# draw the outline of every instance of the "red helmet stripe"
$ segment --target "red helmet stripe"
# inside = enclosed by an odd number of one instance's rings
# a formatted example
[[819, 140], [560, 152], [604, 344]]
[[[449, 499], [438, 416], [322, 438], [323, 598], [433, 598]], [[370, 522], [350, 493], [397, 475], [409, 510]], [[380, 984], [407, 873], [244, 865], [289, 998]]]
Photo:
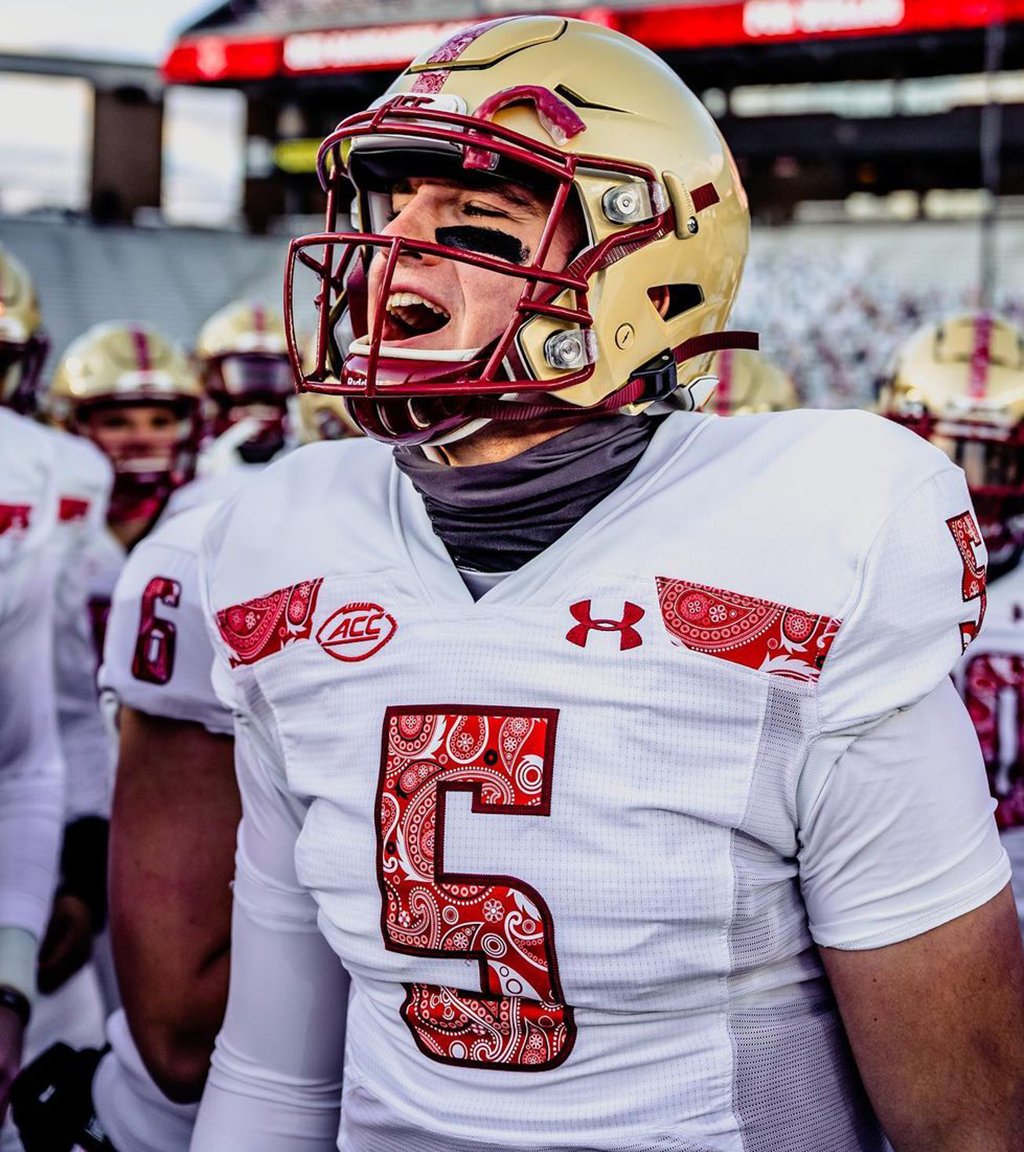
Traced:
[[970, 397], [975, 399], [985, 397], [991, 359], [991, 338], [993, 327], [992, 316], [984, 312], [976, 318], [974, 332], [974, 343], [971, 357], [968, 392]]
[[715, 395], [715, 411], [720, 414], [728, 414], [731, 406], [731, 387], [734, 363], [733, 348], [726, 348], [719, 353], [717, 377], [719, 382]]
[[692, 197], [695, 211], [700, 212], [720, 202], [720, 197], [713, 183], [707, 183], [693, 190]]
[[[442, 65], [456, 62], [471, 44], [480, 36], [494, 27], [507, 21], [510, 17], [504, 17], [483, 23], [473, 25], [456, 33], [438, 47], [425, 63]], [[417, 77], [410, 92], [417, 94], [435, 94], [442, 88], [448, 76], [448, 69], [423, 72]]]
[[147, 372], [152, 366], [152, 362], [147, 333], [141, 329], [134, 328], [130, 330], [138, 365], [138, 370]]

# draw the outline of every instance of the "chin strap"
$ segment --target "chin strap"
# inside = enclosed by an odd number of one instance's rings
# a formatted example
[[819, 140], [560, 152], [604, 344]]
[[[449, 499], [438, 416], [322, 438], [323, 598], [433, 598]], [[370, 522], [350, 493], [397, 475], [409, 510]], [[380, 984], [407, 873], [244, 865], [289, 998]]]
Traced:
[[637, 370], [626, 384], [590, 407], [578, 408], [559, 401], [555, 395], [544, 395], [528, 400], [479, 397], [472, 408], [474, 418], [508, 421], [522, 421], [571, 417], [581, 419], [605, 415], [636, 404], [665, 400], [678, 390], [678, 364], [698, 356], [734, 348], [757, 350], [759, 346], [759, 334], [749, 331], [724, 331], [695, 336], [673, 349], [667, 350]]

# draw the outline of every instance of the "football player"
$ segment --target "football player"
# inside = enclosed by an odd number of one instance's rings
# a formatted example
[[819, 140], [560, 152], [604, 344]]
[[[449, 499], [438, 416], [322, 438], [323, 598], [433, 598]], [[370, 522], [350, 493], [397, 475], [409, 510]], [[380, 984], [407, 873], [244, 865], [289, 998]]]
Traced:
[[231, 497], [258, 470], [293, 446], [288, 407], [294, 399], [294, 377], [287, 351], [283, 322], [279, 313], [253, 302], [237, 300], [212, 315], [200, 329], [194, 357], [205, 394], [207, 439], [197, 461], [197, 478], [174, 493], [167, 505], [167, 515]]
[[[798, 410], [729, 420], [691, 410], [714, 351], [754, 341], [725, 327], [747, 249], [748, 213], [734, 164], [711, 118], [662, 60], [611, 30], [558, 16], [532, 16], [476, 24], [419, 57], [372, 109], [344, 120], [319, 151], [329, 211], [324, 233], [293, 241], [291, 259], [317, 275], [318, 351], [302, 387], [345, 395], [366, 440], [308, 446], [266, 471], [212, 519], [205, 536], [203, 585], [217, 653], [214, 686], [234, 713], [242, 812], [235, 885], [228, 1006], [193, 1138], [192, 1152], [559, 1149], [880, 1149], [1005, 1152], [1019, 1145], [1024, 1079], [1024, 956], [977, 741], [948, 676], [981, 612], [983, 550], [961, 474], [939, 450], [873, 414]], [[359, 231], [341, 231], [337, 213], [355, 188]]]
[[0, 403], [20, 414], [33, 414], [36, 409], [40, 376], [51, 344], [44, 327], [35, 285], [24, 264], [0, 245], [0, 385]]
[[53, 1047], [25, 1070], [15, 1087], [14, 1112], [27, 1152], [58, 1152], [80, 1146], [136, 1152], [185, 1152], [225, 1002], [230, 931], [230, 885], [239, 802], [232, 761], [232, 717], [214, 695], [209, 676], [213, 657], [203, 620], [196, 576], [199, 541], [213, 508], [208, 505], [168, 518], [132, 551], [115, 588], [100, 679], [118, 712], [119, 750], [111, 826], [110, 933], [123, 1005], [107, 1022], [108, 1052]]
[[211, 432], [216, 439], [244, 420], [253, 425], [256, 431], [236, 447], [238, 462], [250, 464], [266, 464], [285, 448], [289, 438], [288, 406], [294, 395], [294, 378], [288, 356], [283, 321], [279, 313], [258, 303], [240, 300], [229, 304], [210, 317], [201, 328], [197, 340], [195, 355], [205, 393], [212, 406]]
[[57, 735], [53, 658], [53, 582], [55, 567], [52, 539], [58, 517], [57, 467], [51, 438], [26, 419], [0, 407], [0, 1120], [6, 1112], [11, 1082], [19, 1067], [25, 1030], [35, 997], [37, 952], [51, 911], [64, 813], [64, 767]]
[[988, 553], [987, 578], [989, 589], [984, 624], [957, 671], [956, 679], [976, 726], [997, 807], [996, 817], [1013, 869], [1018, 914], [1024, 924], [1024, 571], [1019, 564], [1024, 546], [1024, 334], [1006, 318], [982, 312], [958, 314], [921, 327], [899, 348], [879, 396], [882, 412], [932, 441], [964, 469]]
[[97, 661], [103, 649], [103, 637], [112, 589], [128, 552], [152, 528], [174, 490], [193, 478], [201, 425], [201, 389], [195, 371], [183, 353], [159, 332], [146, 325], [97, 324], [71, 343], [58, 364], [43, 403], [48, 413], [58, 424], [94, 443], [113, 465], [114, 479], [108, 514], [108, 530], [91, 557], [95, 580], [91, 594]]
[[[25, 1042], [26, 1060], [59, 1037], [78, 1043], [95, 1042], [102, 1034], [103, 1008], [95, 971], [88, 964], [94, 937], [104, 924], [106, 898], [106, 836], [112, 751], [99, 710], [88, 599], [90, 580], [86, 555], [103, 532], [112, 477], [111, 465], [92, 444], [54, 428], [36, 424], [39, 433], [52, 440], [58, 513], [53, 538], [55, 564], [54, 653], [58, 732], [66, 766], [65, 826], [59, 884], [40, 956], [37, 1000]], [[0, 403], [23, 414], [37, 415], [39, 375], [48, 344], [33, 280], [24, 265], [0, 246], [0, 356], [4, 367]], [[0, 1149], [18, 1146], [10, 1125], [0, 1134]]]

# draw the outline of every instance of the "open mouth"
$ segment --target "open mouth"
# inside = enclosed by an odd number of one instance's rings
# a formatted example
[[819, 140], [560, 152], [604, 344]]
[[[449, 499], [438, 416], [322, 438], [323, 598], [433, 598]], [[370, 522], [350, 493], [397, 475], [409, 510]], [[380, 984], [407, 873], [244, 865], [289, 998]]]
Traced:
[[434, 332], [444, 327], [450, 320], [450, 314], [439, 305], [435, 304], [412, 292], [391, 292], [387, 300], [382, 335], [383, 341], [399, 341]]

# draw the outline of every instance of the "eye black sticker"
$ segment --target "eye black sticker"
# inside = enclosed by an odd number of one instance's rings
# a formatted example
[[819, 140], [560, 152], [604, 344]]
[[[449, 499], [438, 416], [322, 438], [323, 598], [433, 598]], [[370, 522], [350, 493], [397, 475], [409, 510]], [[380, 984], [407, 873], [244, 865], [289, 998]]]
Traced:
[[499, 229], [466, 225], [440, 228], [435, 231], [436, 243], [466, 251], [471, 251], [491, 256], [519, 265], [526, 264], [531, 251], [516, 237]]

